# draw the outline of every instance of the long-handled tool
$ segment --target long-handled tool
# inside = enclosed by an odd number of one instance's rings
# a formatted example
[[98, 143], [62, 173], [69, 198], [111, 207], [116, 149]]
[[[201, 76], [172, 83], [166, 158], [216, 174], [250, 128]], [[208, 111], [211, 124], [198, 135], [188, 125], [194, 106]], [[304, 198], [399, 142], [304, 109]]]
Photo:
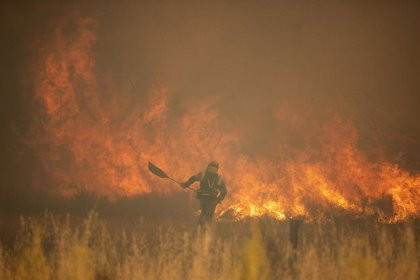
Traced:
[[[149, 170], [154, 174], [159, 177], [162, 178], [166, 178], [171, 180], [181, 186], [182, 186], [182, 183], [176, 180], [169, 176], [161, 169], [152, 163], [150, 162], [149, 161], [148, 166]], [[189, 187], [187, 188], [191, 190], [195, 190]]]

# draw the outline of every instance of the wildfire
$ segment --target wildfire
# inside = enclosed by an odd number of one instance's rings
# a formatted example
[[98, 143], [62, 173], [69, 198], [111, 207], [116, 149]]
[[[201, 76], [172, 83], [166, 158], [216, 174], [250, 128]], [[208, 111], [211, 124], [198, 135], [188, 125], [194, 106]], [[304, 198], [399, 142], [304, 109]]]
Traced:
[[[60, 188], [56, 188], [60, 194], [71, 195], [79, 188], [110, 197], [141, 194], [152, 192], [170, 193], [179, 189], [169, 183], [156, 179], [149, 174], [146, 164], [150, 159], [178, 178], [185, 178], [200, 170], [210, 159], [217, 159], [221, 164], [223, 175], [226, 179], [229, 191], [228, 197], [219, 208], [219, 216], [231, 214], [236, 218], [267, 215], [281, 220], [290, 217], [316, 218], [326, 212], [347, 213], [358, 215], [377, 215], [380, 220], [392, 222], [419, 215], [420, 195], [420, 175], [407, 172], [387, 161], [371, 162], [357, 146], [357, 133], [352, 126], [336, 117], [321, 123], [311, 123], [310, 116], [284, 112], [284, 107], [279, 101], [279, 110], [272, 113], [272, 119], [277, 125], [266, 144], [273, 152], [269, 155], [251, 156], [241, 148], [246, 140], [246, 124], [239, 125], [223, 118], [217, 108], [218, 98], [207, 98], [199, 100], [195, 106], [176, 114], [171, 111], [171, 100], [170, 89], [159, 86], [149, 92], [147, 101], [136, 106], [128, 106], [118, 98], [121, 93], [117, 88], [107, 89], [98, 83], [95, 71], [95, 21], [81, 18], [75, 21], [76, 30], [72, 36], [66, 36], [63, 31], [68, 21], [56, 26], [55, 32], [43, 55], [39, 73], [35, 77], [35, 111], [32, 131], [33, 145], [38, 157], [42, 159], [43, 169]], [[314, 143], [296, 147], [278, 145], [282, 136], [291, 132], [310, 139]], [[391, 197], [391, 215], [375, 202]]]

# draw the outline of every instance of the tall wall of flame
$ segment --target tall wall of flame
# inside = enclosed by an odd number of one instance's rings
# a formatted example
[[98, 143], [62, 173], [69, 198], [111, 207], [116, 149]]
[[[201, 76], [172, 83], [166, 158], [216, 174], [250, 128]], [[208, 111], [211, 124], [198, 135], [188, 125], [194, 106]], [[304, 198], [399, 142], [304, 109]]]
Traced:
[[[221, 163], [221, 172], [227, 183], [230, 194], [219, 209], [219, 215], [232, 215], [237, 218], [252, 216], [268, 215], [281, 219], [292, 216], [301, 216], [309, 218], [322, 217], [329, 212], [340, 214], [375, 215], [385, 221], [398, 221], [410, 216], [418, 216], [420, 208], [420, 174], [413, 174], [384, 159], [371, 160], [357, 145], [359, 135], [351, 123], [334, 113], [321, 120], [314, 118], [310, 111], [301, 112], [280, 98], [276, 109], [269, 112], [272, 127], [263, 144], [251, 153], [245, 149], [251, 135], [259, 133], [258, 128], [236, 119], [224, 118], [219, 109], [225, 95], [214, 95], [210, 97], [197, 97], [192, 101], [181, 101], [180, 109], [174, 112], [173, 94], [163, 80], [142, 94], [148, 96], [140, 102], [128, 105], [123, 90], [97, 76], [95, 55], [96, 33], [96, 22], [90, 18], [77, 17], [65, 20], [55, 26], [53, 34], [38, 53], [39, 57], [38, 72], [34, 75], [33, 120], [30, 134], [30, 145], [41, 162], [43, 172], [49, 176], [55, 191], [62, 195], [71, 195], [81, 189], [113, 198], [155, 192], [170, 193], [179, 189], [170, 183], [153, 177], [147, 170], [147, 161], [153, 161], [175, 177], [184, 179], [203, 168], [209, 160], [216, 159]], [[302, 143], [285, 142], [284, 138], [294, 134]], [[67, 33], [68, 24], [72, 26], [72, 31]], [[380, 203], [388, 201], [385, 206]]]

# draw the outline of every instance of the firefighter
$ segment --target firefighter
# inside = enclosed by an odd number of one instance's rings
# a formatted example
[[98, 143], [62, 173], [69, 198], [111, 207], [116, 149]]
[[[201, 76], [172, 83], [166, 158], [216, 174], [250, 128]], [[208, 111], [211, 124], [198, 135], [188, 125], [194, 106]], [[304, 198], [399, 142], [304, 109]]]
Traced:
[[205, 171], [199, 173], [191, 177], [190, 179], [180, 185], [184, 188], [188, 187], [195, 182], [200, 182], [200, 188], [196, 192], [196, 197], [199, 201], [200, 205], [200, 213], [199, 222], [202, 226], [206, 224], [211, 222], [217, 205], [219, 203], [223, 200], [227, 192], [225, 183], [222, 179], [218, 174], [219, 164], [215, 161], [211, 161], [208, 165]]

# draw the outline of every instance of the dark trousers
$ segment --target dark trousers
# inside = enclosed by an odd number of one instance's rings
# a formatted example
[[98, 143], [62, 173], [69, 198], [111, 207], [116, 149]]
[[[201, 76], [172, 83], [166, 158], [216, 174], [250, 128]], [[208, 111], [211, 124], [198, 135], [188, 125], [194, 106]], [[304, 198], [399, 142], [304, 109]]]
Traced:
[[211, 198], [201, 198], [203, 199], [199, 199], [200, 205], [200, 213], [199, 222], [202, 226], [211, 222], [214, 215], [215, 210], [217, 203], [215, 199]]

